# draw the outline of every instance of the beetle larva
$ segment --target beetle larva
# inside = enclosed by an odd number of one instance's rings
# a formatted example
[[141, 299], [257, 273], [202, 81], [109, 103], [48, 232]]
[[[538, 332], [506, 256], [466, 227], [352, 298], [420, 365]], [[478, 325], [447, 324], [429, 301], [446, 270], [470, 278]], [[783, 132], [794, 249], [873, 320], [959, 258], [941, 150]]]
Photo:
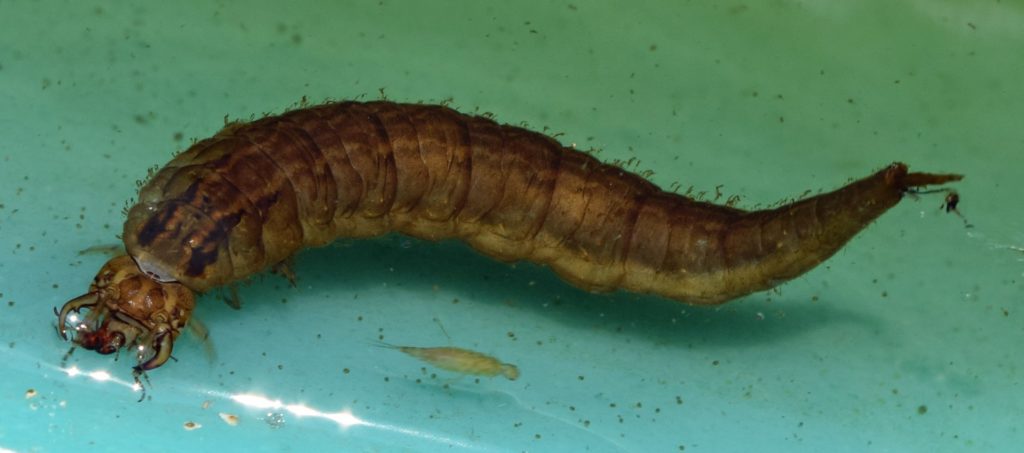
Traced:
[[911, 173], [899, 162], [840, 189], [769, 210], [747, 211], [702, 202], [664, 191], [640, 177], [563, 146], [548, 136], [437, 106], [378, 102], [335, 102], [227, 127], [176, 156], [142, 188], [137, 203], [130, 209], [123, 233], [127, 254], [108, 261], [86, 294], [67, 303], [58, 314], [60, 335], [66, 335], [68, 315], [86, 307], [91, 311], [77, 327], [76, 343], [105, 354], [133, 344], [140, 352], [136, 375], [164, 364], [195, 303], [193, 294], [245, 278], [286, 260], [302, 248], [324, 245], [340, 237], [371, 237], [394, 231], [425, 239], [460, 238], [485, 254], [504, 261], [527, 260], [548, 265], [564, 279], [584, 289], [602, 291], [620, 288], [700, 304], [716, 304], [777, 285], [814, 268], [914, 188], [960, 180], [960, 175]]

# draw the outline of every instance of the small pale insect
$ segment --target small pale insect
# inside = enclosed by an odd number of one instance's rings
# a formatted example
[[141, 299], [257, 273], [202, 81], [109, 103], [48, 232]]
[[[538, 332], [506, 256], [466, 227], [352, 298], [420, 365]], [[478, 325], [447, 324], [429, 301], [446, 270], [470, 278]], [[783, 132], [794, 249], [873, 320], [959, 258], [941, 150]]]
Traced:
[[395, 349], [442, 369], [458, 373], [492, 377], [501, 375], [510, 380], [516, 380], [519, 376], [519, 370], [514, 364], [504, 363], [494, 357], [475, 351], [454, 347], [418, 347], [393, 345], [376, 341], [376, 345], [391, 349]]
[[188, 421], [183, 424], [184, 429], [189, 431], [198, 429], [202, 427], [202, 425], [198, 423], [190, 421]]

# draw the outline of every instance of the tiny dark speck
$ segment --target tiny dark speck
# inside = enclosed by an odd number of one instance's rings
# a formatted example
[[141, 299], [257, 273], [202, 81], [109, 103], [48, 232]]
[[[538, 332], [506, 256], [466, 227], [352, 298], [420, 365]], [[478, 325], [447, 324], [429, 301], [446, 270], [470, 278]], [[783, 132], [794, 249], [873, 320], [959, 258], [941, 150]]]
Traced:
[[926, 405], [921, 405], [917, 408], [917, 412], [919, 415], [923, 415], [927, 413], [928, 409]]
[[177, 142], [183, 140], [183, 133], [181, 132], [175, 132], [173, 135], [173, 140]]

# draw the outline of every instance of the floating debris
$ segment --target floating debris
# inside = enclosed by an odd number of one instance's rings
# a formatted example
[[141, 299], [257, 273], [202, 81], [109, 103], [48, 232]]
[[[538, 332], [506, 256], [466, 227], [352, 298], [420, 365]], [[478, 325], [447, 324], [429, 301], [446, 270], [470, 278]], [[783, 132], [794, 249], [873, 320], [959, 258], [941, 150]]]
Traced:
[[190, 431], [198, 429], [202, 427], [202, 425], [198, 423], [190, 421], [186, 421], [183, 426], [185, 430]]
[[237, 426], [239, 419], [237, 415], [221, 412], [218, 414], [222, 420], [226, 423], [231, 426]]

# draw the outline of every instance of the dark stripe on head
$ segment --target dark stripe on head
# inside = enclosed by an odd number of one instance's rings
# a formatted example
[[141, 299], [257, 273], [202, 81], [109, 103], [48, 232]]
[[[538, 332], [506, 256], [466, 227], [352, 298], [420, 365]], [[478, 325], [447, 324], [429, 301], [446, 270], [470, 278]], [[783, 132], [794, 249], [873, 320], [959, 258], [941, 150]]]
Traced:
[[178, 210], [177, 206], [171, 207], [165, 205], [164, 209], [149, 218], [141, 230], [138, 234], [138, 242], [141, 246], [146, 247], [152, 244], [162, 233], [166, 232], [168, 221], [174, 217]]
[[[151, 216], [139, 233], [138, 240], [139, 245], [146, 247], [152, 244], [164, 233], [172, 233], [168, 228], [171, 227], [170, 222], [178, 217], [180, 209], [176, 204], [171, 207], [170, 203], [166, 203], [159, 214]], [[198, 181], [191, 184], [185, 192], [180, 197], [176, 197], [177, 200], [186, 200], [186, 203], [190, 200], [194, 199], [198, 191]], [[172, 236], [178, 235], [181, 221], [175, 222]]]
[[192, 254], [185, 272], [188, 277], [197, 277], [203, 274], [206, 267], [216, 261], [218, 250], [216, 246], [211, 247], [204, 245], [204, 247], [192, 250]]
[[239, 223], [242, 216], [242, 211], [236, 211], [229, 215], [218, 218], [213, 229], [208, 232], [199, 242], [199, 246], [193, 248], [186, 270], [186, 275], [190, 277], [197, 277], [203, 274], [206, 268], [217, 260], [220, 247], [223, 243], [227, 241], [229, 232]]

